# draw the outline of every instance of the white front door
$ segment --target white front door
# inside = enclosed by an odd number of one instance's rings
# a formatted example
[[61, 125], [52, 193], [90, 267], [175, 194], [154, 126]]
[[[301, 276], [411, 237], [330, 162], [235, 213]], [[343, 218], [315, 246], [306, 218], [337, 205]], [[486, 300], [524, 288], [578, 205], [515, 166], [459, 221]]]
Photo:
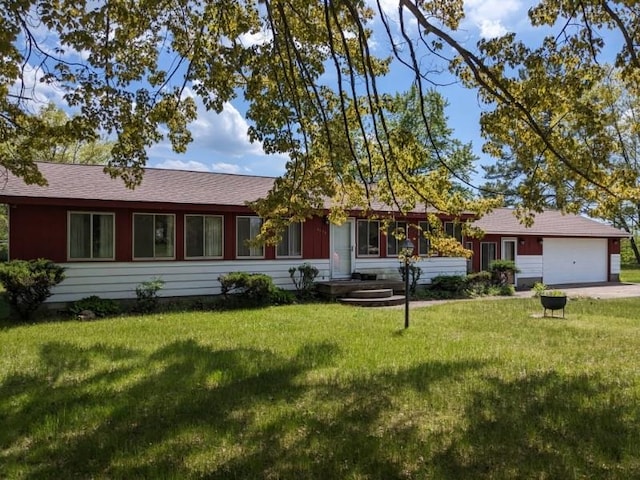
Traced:
[[[501, 245], [501, 260], [507, 260], [512, 261], [516, 264], [516, 258], [517, 238], [502, 238]], [[510, 279], [512, 284], [516, 284], [516, 274], [514, 274], [514, 278]]]
[[352, 266], [355, 260], [355, 223], [354, 219], [348, 219], [341, 225], [337, 225], [331, 224], [331, 279], [351, 278]]

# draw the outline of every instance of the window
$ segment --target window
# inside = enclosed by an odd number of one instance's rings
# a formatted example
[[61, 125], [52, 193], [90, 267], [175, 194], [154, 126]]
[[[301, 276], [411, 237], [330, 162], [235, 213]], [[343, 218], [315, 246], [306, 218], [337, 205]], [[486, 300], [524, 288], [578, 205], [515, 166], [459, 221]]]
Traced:
[[138, 259], [161, 259], [174, 258], [175, 232], [174, 228], [175, 222], [175, 216], [167, 214], [134, 214], [133, 225], [134, 251], [133, 256]]
[[358, 220], [357, 224], [358, 246], [358, 256], [379, 256], [380, 245], [379, 244], [379, 221]]
[[430, 231], [429, 223], [425, 221], [421, 221], [418, 225], [419, 225], [418, 253], [419, 256], [426, 256], [429, 254], [430, 244], [429, 239], [424, 236]]
[[455, 238], [458, 242], [462, 244], [463, 237], [462, 232], [462, 226], [460, 223], [450, 222], [444, 222], [444, 230], [446, 235]]
[[223, 218], [220, 216], [202, 215], [185, 215], [185, 258], [221, 258], [223, 255]]
[[[407, 234], [407, 226], [406, 222], [392, 222], [389, 226], [387, 232], [387, 255], [392, 256], [396, 256], [400, 254], [402, 249], [402, 244], [406, 238]], [[395, 238], [398, 236], [402, 236], [404, 238]]]
[[264, 257], [264, 246], [252, 246], [248, 244], [249, 241], [256, 238], [260, 231], [262, 224], [262, 219], [258, 217], [237, 217], [236, 253], [236, 257]]
[[114, 219], [115, 215], [112, 213], [98, 213], [70, 212], [68, 224], [68, 256], [70, 260], [114, 260], [114, 246], [115, 240]]
[[496, 258], [497, 244], [494, 242], [482, 242], [481, 245], [480, 270], [484, 271], [488, 271], [489, 267], [494, 260], [495, 262]]
[[299, 222], [289, 224], [285, 232], [283, 232], [282, 240], [280, 242], [277, 246], [276, 253], [277, 257], [302, 257], [302, 251], [301, 246], [302, 240], [301, 236], [302, 230], [302, 224]]
[[[472, 272], [473, 270], [473, 255], [467, 259], [467, 272], [468, 274]], [[471, 242], [466, 242], [465, 245], [465, 249], [473, 252], [473, 243]]]

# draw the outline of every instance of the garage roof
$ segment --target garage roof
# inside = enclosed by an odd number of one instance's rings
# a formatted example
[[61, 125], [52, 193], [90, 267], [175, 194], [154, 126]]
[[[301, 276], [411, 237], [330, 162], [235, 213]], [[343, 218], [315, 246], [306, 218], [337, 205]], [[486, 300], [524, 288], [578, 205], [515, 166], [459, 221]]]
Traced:
[[531, 227], [527, 227], [518, 220], [513, 209], [507, 208], [502, 208], [495, 210], [476, 221], [474, 225], [482, 229], [486, 234], [519, 235], [555, 236], [560, 237], [629, 237], [628, 233], [605, 223], [581, 216], [572, 214], [567, 214], [554, 210], [547, 210], [535, 214], [534, 223]]

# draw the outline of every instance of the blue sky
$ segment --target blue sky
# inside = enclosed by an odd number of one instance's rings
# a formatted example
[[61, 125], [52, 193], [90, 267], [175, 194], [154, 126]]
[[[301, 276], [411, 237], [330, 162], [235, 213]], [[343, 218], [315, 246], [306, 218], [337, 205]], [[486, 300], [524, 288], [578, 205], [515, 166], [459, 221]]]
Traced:
[[[250, 144], [246, 134], [248, 125], [243, 116], [245, 107], [240, 100], [226, 105], [221, 115], [199, 108], [199, 118], [191, 127], [194, 140], [185, 154], [175, 154], [167, 143], [161, 143], [148, 150], [150, 159], [149, 166], [157, 167], [258, 175], [276, 176], [284, 173], [286, 158], [282, 156], [264, 155], [259, 144]], [[511, 31], [526, 36], [531, 32], [527, 17], [527, 11], [534, 2], [519, 0], [465, 0], [466, 17], [456, 38], [471, 47], [480, 37], [489, 38]], [[484, 162], [492, 161], [481, 153], [482, 140], [479, 134], [478, 122], [481, 109], [475, 93], [456, 84], [438, 87], [438, 91], [451, 103], [446, 112], [456, 137], [463, 142], [472, 142], [476, 155]], [[382, 88], [390, 92], [408, 90], [412, 80], [412, 74], [401, 65], [393, 65], [393, 74], [381, 82]], [[376, 55], [383, 56], [389, 54], [390, 50], [386, 35], [374, 29], [375, 37]], [[383, 7], [393, 16], [397, 10], [397, 0], [380, 0]], [[446, 84], [454, 79], [444, 74], [441, 81]]]
[[[148, 166], [155, 167], [269, 176], [284, 174], [286, 157], [277, 155], [264, 155], [260, 144], [249, 142], [247, 135], [248, 124], [244, 117], [246, 105], [240, 100], [226, 104], [222, 113], [207, 112], [200, 103], [198, 119], [190, 127], [194, 140], [183, 155], [173, 152], [168, 142], [161, 142], [148, 150], [149, 160]], [[525, 40], [535, 34], [528, 22], [527, 11], [535, 2], [524, 0], [464, 0], [466, 16], [455, 38], [472, 49], [478, 39], [494, 37], [509, 32], [515, 32]], [[462, 142], [472, 142], [475, 154], [485, 163], [492, 161], [481, 153], [481, 147], [483, 142], [479, 134], [478, 122], [481, 110], [475, 91], [468, 90], [455, 83], [437, 88], [450, 104], [446, 112], [455, 135]], [[408, 90], [413, 79], [412, 73], [400, 64], [393, 64], [391, 75], [380, 81], [381, 90], [391, 93]], [[51, 101], [63, 106], [62, 91], [54, 86], [38, 82], [41, 72], [34, 70], [32, 76], [35, 88], [42, 104]], [[390, 55], [391, 51], [386, 34], [382, 32], [381, 22], [374, 23], [374, 53], [382, 57]], [[397, 16], [398, 0], [379, 0], [392, 19]], [[43, 36], [45, 44], [56, 43], [44, 26], [35, 34]], [[456, 80], [445, 73], [438, 81], [445, 84]], [[332, 73], [328, 72], [323, 80], [330, 83]], [[367, 0], [376, 11], [375, 0]], [[82, 57], [82, 52], [75, 52], [76, 56]], [[255, 37], [245, 41], [258, 41]]]

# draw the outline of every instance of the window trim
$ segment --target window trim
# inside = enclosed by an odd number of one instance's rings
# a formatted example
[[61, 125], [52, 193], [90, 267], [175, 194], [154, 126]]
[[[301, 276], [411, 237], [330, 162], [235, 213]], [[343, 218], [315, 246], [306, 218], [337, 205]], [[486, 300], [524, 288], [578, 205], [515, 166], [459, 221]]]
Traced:
[[[380, 221], [376, 220], [358, 219], [356, 225], [356, 251], [357, 257], [362, 258], [377, 258], [381, 257], [380, 253], [380, 232]], [[363, 222], [369, 224], [368, 228], [367, 232], [369, 235], [371, 226], [370, 224], [375, 223], [377, 224], [376, 231], [377, 229], [377, 242], [378, 254], [360, 254], [360, 246], [359, 239], [360, 241], [359, 230], [359, 224]]]
[[480, 271], [488, 271], [490, 264], [491, 263], [487, 263], [487, 270], [483, 270], [483, 259], [484, 261], [483, 246], [486, 245], [493, 245], [494, 247], [494, 252], [495, 256], [494, 261], [497, 260], [497, 242], [480, 242], [480, 266], [479, 264]]
[[[463, 226], [461, 222], [449, 221], [443, 221], [443, 230], [446, 236], [447, 234], [448, 236], [447, 229], [447, 225], [451, 223], [452, 227], [453, 235], [451, 235], [451, 237], [457, 240], [462, 245], [464, 245], [465, 237], [463, 233], [462, 228]], [[456, 230], [456, 225], [460, 230], [460, 239], [459, 239], [455, 236]]]
[[263, 221], [261, 217], [253, 215], [237, 215], [235, 223], [235, 259], [265, 259], [265, 247], [264, 243], [261, 248], [262, 248], [262, 255], [258, 256], [251, 256], [253, 255], [246, 256], [238, 254], [238, 243], [239, 239], [238, 232], [238, 219], [248, 218], [250, 219], [255, 218], [260, 220], [262, 227]]
[[[224, 259], [225, 247], [225, 230], [224, 217], [223, 215], [207, 214], [200, 214], [195, 213], [191, 214], [184, 214], [184, 258], [186, 260], [203, 260], [220, 259]], [[220, 256], [209, 256], [205, 255], [199, 256], [187, 256], [187, 217], [202, 217], [204, 220], [204, 217], [213, 217], [221, 219], [221, 252], [222, 252]], [[204, 228], [203, 230], [203, 237], [204, 235]]]
[[[66, 241], [67, 245], [67, 261], [71, 262], [80, 261], [102, 262], [115, 261], [116, 249], [116, 216], [115, 212], [89, 211], [69, 210], [67, 213], [67, 237]], [[71, 214], [91, 215], [91, 226], [93, 226], [93, 215], [110, 215], [113, 221], [112, 236], [112, 256], [108, 258], [93, 258], [93, 251], [91, 251], [91, 257], [86, 258], [82, 257], [82, 258], [71, 257]], [[93, 228], [90, 229], [91, 237], [93, 236]]]
[[[170, 261], [176, 259], [176, 219], [176, 214], [172, 213], [141, 212], [132, 212], [132, 233], [131, 237], [132, 243], [131, 258], [135, 261]], [[173, 256], [169, 257], [155, 257], [155, 242], [154, 245], [154, 256], [150, 257], [135, 257], [135, 215], [152, 215], [154, 218], [154, 230], [155, 228], [155, 216], [168, 216], [173, 217]]]
[[[399, 257], [402, 250], [400, 243], [402, 241], [393, 236], [389, 231], [394, 231], [398, 229], [398, 223], [404, 223], [405, 239], [409, 237], [409, 223], [406, 219], [401, 221], [394, 221], [390, 223], [385, 233], [386, 241], [386, 254], [388, 258], [394, 258]], [[396, 244], [397, 253], [389, 253], [389, 241], [391, 237]]]
[[277, 259], [282, 258], [303, 258], [303, 222], [293, 222], [288, 225], [286, 233], [289, 234], [290, 227], [294, 225], [298, 225], [300, 229], [300, 255], [279, 255], [278, 250], [279, 244], [275, 245], [275, 255]]

